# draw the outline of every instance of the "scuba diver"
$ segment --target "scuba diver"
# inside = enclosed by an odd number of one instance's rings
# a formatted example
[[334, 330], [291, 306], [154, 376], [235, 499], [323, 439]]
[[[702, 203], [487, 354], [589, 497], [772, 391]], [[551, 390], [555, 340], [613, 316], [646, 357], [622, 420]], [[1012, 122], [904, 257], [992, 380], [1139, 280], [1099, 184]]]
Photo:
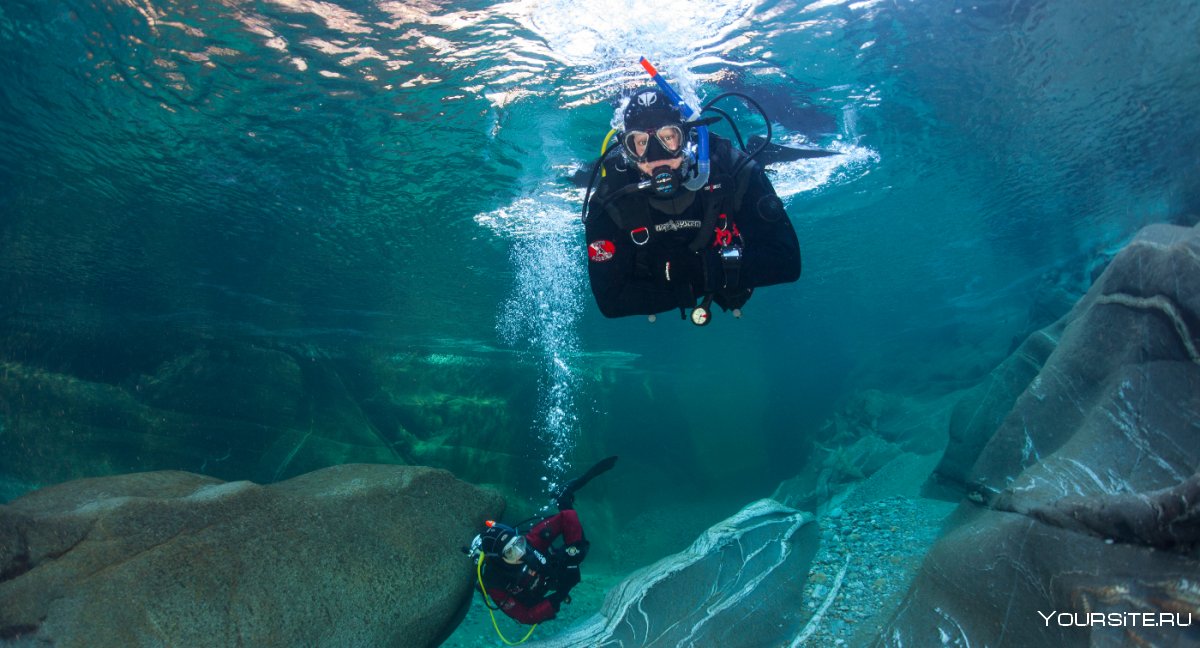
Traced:
[[[486, 529], [475, 537], [467, 552], [476, 563], [477, 586], [495, 605], [488, 604], [489, 610], [498, 609], [522, 624], [533, 625], [554, 618], [563, 603], [570, 603], [570, 590], [581, 581], [580, 565], [586, 557], [590, 546], [574, 507], [575, 493], [593, 478], [613, 467], [618, 457], [612, 456], [601, 461], [580, 477], [568, 482], [555, 498], [558, 513], [535, 524], [530, 531], [522, 535], [517, 530], [524, 522], [509, 526], [491, 521], [486, 522]], [[561, 536], [563, 543], [558, 547], [553, 543]]]
[[[721, 117], [700, 119], [677, 95], [646, 59], [641, 62], [658, 85], [635, 92], [621, 107], [621, 124], [613, 147], [611, 131], [591, 177], [602, 176], [593, 196], [590, 183], [583, 209], [591, 289], [602, 314], [611, 318], [642, 314], [650, 316], [677, 309], [699, 326], [710, 322], [712, 301], [737, 317], [755, 288], [799, 280], [801, 269], [799, 243], [784, 206], [755, 157], [770, 141], [770, 121], [765, 140], [749, 154], [728, 140], [708, 133], [708, 125], [721, 121]], [[741, 93], [726, 93], [707, 103], [701, 112], [712, 109], [714, 102], [732, 95], [758, 105]], [[742, 137], [730, 119], [739, 144]]]

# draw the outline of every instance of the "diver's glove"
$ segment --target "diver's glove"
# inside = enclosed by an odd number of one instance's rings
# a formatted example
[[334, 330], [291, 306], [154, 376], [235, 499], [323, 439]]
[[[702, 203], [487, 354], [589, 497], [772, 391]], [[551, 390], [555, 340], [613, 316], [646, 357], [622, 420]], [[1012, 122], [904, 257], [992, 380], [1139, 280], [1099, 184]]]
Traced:
[[584, 538], [575, 543], [565, 545], [556, 555], [562, 563], [567, 566], [578, 566], [585, 558], [590, 548], [590, 542]]

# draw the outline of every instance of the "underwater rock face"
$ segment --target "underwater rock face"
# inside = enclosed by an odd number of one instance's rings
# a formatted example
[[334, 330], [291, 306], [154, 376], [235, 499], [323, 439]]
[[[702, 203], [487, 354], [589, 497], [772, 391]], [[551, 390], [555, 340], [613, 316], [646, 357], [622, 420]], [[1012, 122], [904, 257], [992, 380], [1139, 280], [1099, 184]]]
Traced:
[[447, 472], [428, 468], [361, 464], [332, 467], [267, 486], [244, 482], [227, 482], [185, 472], [151, 472], [75, 481], [36, 491], [0, 508], [0, 639], [40, 645], [103, 647], [150, 645], [199, 646], [369, 646], [373, 645], [436, 646], [455, 626], [471, 597], [470, 566], [458, 549], [487, 518], [500, 516], [505, 505], [499, 495], [464, 483]]
[[210, 417], [214, 416], [265, 425], [289, 424], [295, 419], [305, 397], [302, 372], [294, 357], [276, 350], [259, 348], [247, 345], [218, 350], [199, 349], [166, 362], [151, 376], [144, 377], [136, 386], [136, 392], [142, 402], [160, 409]]
[[[962, 505], [950, 532], [933, 548], [882, 644], [887, 646], [938, 645], [1047, 646], [1200, 644], [1200, 563], [1195, 552], [1200, 543], [1200, 327], [1200, 229], [1159, 225], [1145, 228], [1113, 261], [1077, 306], [1061, 322], [1034, 335], [1049, 336], [1061, 329], [1057, 345], [980, 452], [965, 480], [971, 499]], [[1046, 621], [1040, 614], [1069, 613]], [[1190, 629], [1168, 626], [1192, 621]]]
[[316, 347], [298, 347], [267, 341], [257, 344], [215, 339], [198, 345], [165, 346], [157, 351], [164, 356], [133, 373], [104, 376], [111, 383], [4, 359], [0, 348], [0, 429], [6, 444], [0, 455], [0, 503], [40, 486], [81, 478], [159, 470], [184, 470], [228, 480], [278, 481], [332, 465], [363, 463], [424, 465], [447, 469], [473, 483], [485, 483], [502, 474], [529, 472], [532, 467], [525, 458], [527, 428], [516, 415], [536, 392], [536, 383], [513, 365], [422, 354], [378, 357], [373, 353], [325, 358]]
[[870, 389], [853, 394], [813, 441], [813, 451], [804, 460], [795, 476], [779, 484], [771, 498], [794, 508], [824, 514], [849, 498], [860, 503], [902, 494], [917, 495], [946, 446], [946, 431], [963, 395], [962, 390], [934, 396], [903, 396]]
[[800, 605], [809, 567], [819, 544], [818, 531], [810, 516], [770, 500], [760, 500], [705, 532], [689, 549], [635, 572], [609, 592], [601, 612], [549, 640], [528, 645], [540, 648], [716, 646], [727, 648], [746, 646], [782, 645], [798, 634], [812, 615]]
[[926, 558], [895, 619], [876, 645], [889, 647], [946, 645], [951, 646], [1044, 647], [1095, 646], [1200, 646], [1200, 592], [1194, 582], [1200, 566], [1194, 558], [1133, 544], [1115, 543], [1042, 523], [1029, 516], [966, 506], [956, 514], [952, 530], [937, 542]]
[[1062, 331], [1063, 320], [1030, 336], [995, 370], [978, 385], [970, 389], [954, 407], [948, 428], [950, 441], [925, 491], [932, 495], [942, 495], [950, 501], [967, 493], [969, 473], [995, 431], [1011, 410], [1018, 397], [1038, 374], [1046, 360], [1056, 347]]

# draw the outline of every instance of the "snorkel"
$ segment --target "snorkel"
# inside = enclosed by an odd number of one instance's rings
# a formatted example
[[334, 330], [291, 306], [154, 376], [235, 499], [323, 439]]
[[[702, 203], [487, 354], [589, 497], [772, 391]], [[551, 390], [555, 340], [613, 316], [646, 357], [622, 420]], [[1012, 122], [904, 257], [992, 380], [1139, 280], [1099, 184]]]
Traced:
[[[711, 167], [710, 161], [708, 129], [706, 125], [702, 124], [697, 127], [698, 140], [697, 149], [697, 172], [695, 176], [683, 184], [685, 188], [692, 191], [697, 191], [706, 185], [708, 181]], [[689, 107], [645, 57], [641, 57], [640, 63], [662, 91], [679, 110], [683, 117], [694, 122], [693, 116], [699, 118], [699, 114]]]
[[[770, 120], [760, 105], [750, 97], [738, 92], [723, 93], [703, 104], [699, 113], [684, 103], [682, 99], [661, 76], [648, 60], [642, 57], [639, 62], [656, 83], [659, 89], [680, 112], [680, 116], [694, 124], [697, 135], [695, 174], [689, 181], [682, 182], [682, 186], [691, 191], [699, 191], [709, 182], [711, 169], [708, 125], [720, 119], [699, 119], [699, 114], [712, 110], [727, 121], [737, 141], [738, 147], [744, 155], [740, 155], [728, 175], [736, 177], [749, 162], [770, 144], [772, 131]], [[591, 197], [597, 178], [606, 177], [605, 162], [622, 150], [620, 146], [610, 144], [617, 133], [615, 128], [607, 132], [601, 147], [601, 154], [593, 166], [591, 175], [586, 187], [580, 218], [586, 223], [590, 212], [602, 210], [615, 201], [633, 193], [642, 192], [654, 187], [653, 179], [644, 179], [609, 192], [601, 202], [596, 210], [591, 209]], [[749, 150], [737, 126], [729, 115], [713, 106], [728, 97], [738, 97], [754, 108], [763, 119], [766, 126], [766, 136], [757, 146]]]

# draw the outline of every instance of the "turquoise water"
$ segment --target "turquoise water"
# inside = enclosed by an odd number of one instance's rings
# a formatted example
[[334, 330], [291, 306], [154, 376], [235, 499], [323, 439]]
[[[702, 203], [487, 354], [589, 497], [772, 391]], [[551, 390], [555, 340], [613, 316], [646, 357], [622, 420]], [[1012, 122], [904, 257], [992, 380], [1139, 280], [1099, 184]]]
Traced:
[[[821, 430], [864, 390], [934, 397], [975, 383], [1029, 333], [1065, 313], [1106, 259], [1146, 223], [1195, 222], [1199, 204], [1200, 4], [1178, 1], [884, 2], [608, 2], [408, 3], [383, 1], [200, 3], [140, 0], [54, 3], [8, 0], [0, 6], [0, 356], [10, 371], [0, 410], [0, 431], [36, 417], [43, 433], [9, 439], [0, 471], [6, 497], [65, 478], [173, 467], [233, 478], [274, 479], [342, 460], [421, 460], [508, 491], [518, 512], [539, 507], [555, 484], [603, 455], [620, 454], [621, 470], [580, 498], [601, 540], [635, 526], [639, 543], [596, 556], [609, 564], [642, 564], [684, 546], [704, 527], [797, 474]], [[641, 55], [694, 97], [738, 88], [761, 100], [773, 120], [777, 142], [836, 150], [838, 157], [776, 164], [770, 171], [800, 237], [805, 271], [799, 283], [759, 291], [739, 321], [724, 315], [702, 330], [671, 318], [605, 320], [587, 290], [578, 189], [568, 178], [596, 155], [621, 90], [645, 83]], [[191, 351], [232, 345], [271, 349], [328, 368], [336, 390], [304, 374], [305, 411], [270, 409], [271, 390], [225, 412], [162, 395], [155, 404], [199, 417], [186, 439], [122, 435], [124, 420], [97, 407], [48, 403], [35, 378], [11, 383], [12, 366], [134, 396]], [[371, 407], [375, 380], [409, 406], [405, 441]], [[375, 435], [352, 436], [323, 403], [358, 402]], [[287, 445], [287, 434], [247, 438], [244, 423], [250, 421], [328, 439], [320, 448]], [[248, 375], [247, 384], [277, 384], [276, 376]], [[740, 109], [744, 131], [762, 125]]]

